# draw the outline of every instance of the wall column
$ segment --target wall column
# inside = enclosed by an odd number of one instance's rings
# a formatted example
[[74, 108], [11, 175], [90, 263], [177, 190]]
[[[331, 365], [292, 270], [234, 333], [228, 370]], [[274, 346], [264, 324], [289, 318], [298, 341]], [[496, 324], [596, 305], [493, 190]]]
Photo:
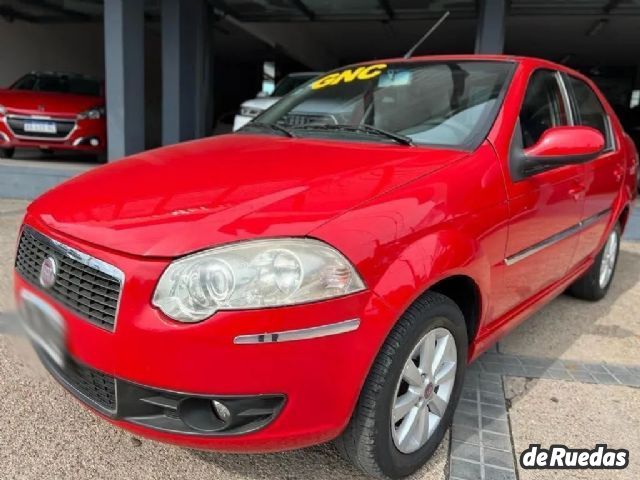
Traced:
[[479, 6], [479, 17], [477, 27], [475, 49], [475, 54], [502, 54], [504, 49], [505, 26], [506, 6], [506, 0], [480, 0], [478, 4]]
[[205, 0], [182, 1], [178, 0], [161, 0], [162, 28], [162, 143], [168, 145], [200, 137], [207, 134], [207, 108], [209, 91], [210, 47], [211, 36], [209, 29], [208, 6]]
[[110, 161], [142, 151], [145, 147], [144, 61], [144, 0], [104, 0], [105, 68], [106, 100], [108, 140], [108, 157]]

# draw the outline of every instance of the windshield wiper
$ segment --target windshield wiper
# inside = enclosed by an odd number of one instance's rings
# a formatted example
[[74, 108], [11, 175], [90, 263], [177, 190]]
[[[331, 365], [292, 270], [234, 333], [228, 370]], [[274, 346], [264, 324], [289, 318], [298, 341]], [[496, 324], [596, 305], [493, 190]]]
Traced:
[[268, 129], [282, 133], [291, 138], [295, 138], [296, 136], [292, 131], [280, 125], [273, 123], [259, 122], [250, 122], [245, 125], [241, 130], [243, 130], [252, 127], [256, 127], [265, 129]]
[[411, 146], [416, 146], [410, 137], [400, 134], [391, 132], [366, 124], [353, 125], [341, 124], [328, 124], [314, 125], [310, 124], [308, 125], [299, 126], [295, 128], [297, 129], [332, 130], [359, 133], [371, 134], [388, 138], [400, 144]]

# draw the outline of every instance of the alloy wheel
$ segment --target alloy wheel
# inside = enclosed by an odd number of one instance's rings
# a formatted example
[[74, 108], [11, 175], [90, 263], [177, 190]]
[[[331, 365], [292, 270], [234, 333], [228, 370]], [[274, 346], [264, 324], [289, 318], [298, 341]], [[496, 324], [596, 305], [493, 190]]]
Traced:
[[457, 369], [457, 349], [454, 337], [448, 329], [440, 327], [427, 332], [418, 342], [406, 361], [396, 388], [391, 413], [391, 427], [394, 444], [399, 451], [406, 454], [417, 451], [426, 444], [445, 414], [455, 382]]
[[601, 265], [599, 279], [599, 286], [604, 289], [609, 283], [612, 277], [616, 262], [618, 251], [618, 232], [614, 229], [611, 233], [605, 245], [601, 261]]

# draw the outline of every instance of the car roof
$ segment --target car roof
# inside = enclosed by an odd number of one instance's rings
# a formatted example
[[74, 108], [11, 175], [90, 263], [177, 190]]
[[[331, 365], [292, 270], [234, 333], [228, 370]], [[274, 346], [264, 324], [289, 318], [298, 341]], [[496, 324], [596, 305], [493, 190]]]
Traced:
[[70, 72], [50, 71], [31, 71], [27, 74], [39, 76], [49, 76], [64, 77], [81, 78], [89, 80], [98, 80], [95, 77], [88, 75]]
[[505, 62], [516, 63], [533, 68], [546, 68], [558, 70], [571, 73], [584, 79], [584, 76], [578, 72], [566, 66], [541, 58], [514, 55], [502, 54], [499, 55], [495, 54], [490, 55], [482, 54], [457, 54], [453, 55], [438, 55], [416, 56], [406, 59], [402, 57], [390, 58], [363, 62], [360, 64], [385, 63], [383, 62], [394, 63], [408, 63], [432, 61], [439, 61], [443, 62], [450, 61], [482, 61]]

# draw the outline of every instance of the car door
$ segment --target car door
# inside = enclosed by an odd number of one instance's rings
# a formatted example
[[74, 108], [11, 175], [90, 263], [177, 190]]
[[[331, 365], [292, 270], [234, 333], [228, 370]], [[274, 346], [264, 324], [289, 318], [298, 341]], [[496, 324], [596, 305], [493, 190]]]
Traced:
[[624, 178], [624, 155], [620, 148], [619, 140], [615, 138], [611, 118], [597, 94], [587, 82], [574, 76], [566, 74], [564, 78], [572, 99], [573, 109], [576, 124], [592, 127], [600, 131], [605, 138], [605, 149], [599, 157], [585, 164], [585, 199], [582, 217], [583, 226], [573, 263], [578, 264], [596, 250], [605, 233], [612, 209]]
[[[575, 230], [581, 219], [584, 200], [584, 165], [565, 165], [520, 178], [511, 170], [506, 181], [507, 194], [509, 203], [510, 219], [504, 264], [501, 273], [499, 294], [493, 298], [494, 318], [499, 318], [565, 275], [572, 261], [578, 242], [579, 236]], [[568, 95], [558, 71], [546, 69], [538, 69], [533, 72], [529, 79], [512, 141], [512, 148], [525, 149], [534, 145], [546, 130], [553, 127], [571, 125], [573, 121]]]

